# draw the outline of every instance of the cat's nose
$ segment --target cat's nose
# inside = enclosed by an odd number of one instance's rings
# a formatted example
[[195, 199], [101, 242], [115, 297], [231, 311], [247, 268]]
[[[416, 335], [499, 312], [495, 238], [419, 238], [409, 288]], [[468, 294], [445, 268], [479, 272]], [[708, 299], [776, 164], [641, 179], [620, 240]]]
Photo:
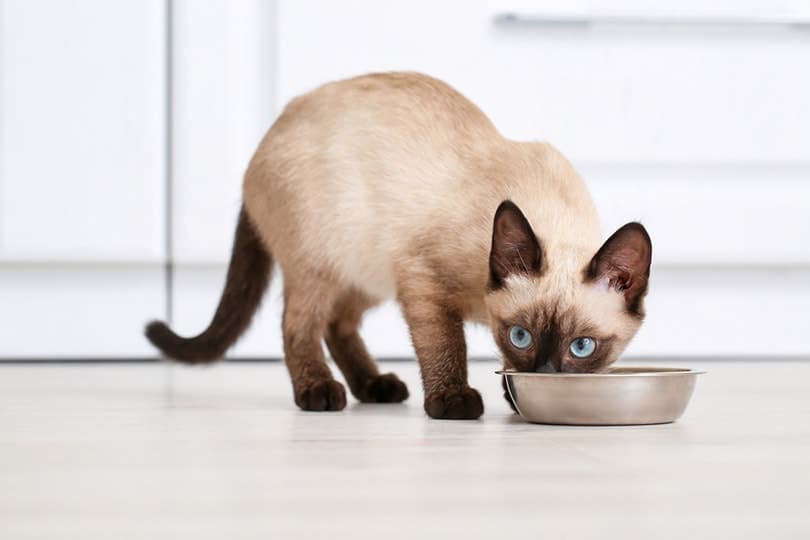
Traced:
[[559, 364], [552, 359], [550, 359], [537, 365], [535, 371], [538, 373], [557, 373], [561, 371]]

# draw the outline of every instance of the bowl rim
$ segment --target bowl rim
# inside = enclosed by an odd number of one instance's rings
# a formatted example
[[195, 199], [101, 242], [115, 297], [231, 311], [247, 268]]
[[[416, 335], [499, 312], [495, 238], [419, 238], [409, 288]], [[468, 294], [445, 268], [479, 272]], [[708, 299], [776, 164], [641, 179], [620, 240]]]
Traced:
[[506, 376], [522, 376], [546, 378], [583, 378], [602, 379], [625, 378], [650, 377], [667, 377], [689, 375], [699, 375], [706, 374], [706, 371], [687, 368], [648, 366], [616, 366], [614, 372], [604, 373], [561, 373], [523, 372], [515, 370], [505, 369], [495, 371], [496, 374]]

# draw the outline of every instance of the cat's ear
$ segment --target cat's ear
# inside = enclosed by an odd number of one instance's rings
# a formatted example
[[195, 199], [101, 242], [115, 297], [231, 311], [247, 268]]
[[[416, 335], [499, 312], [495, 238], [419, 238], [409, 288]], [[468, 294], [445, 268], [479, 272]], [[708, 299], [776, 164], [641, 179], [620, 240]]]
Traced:
[[542, 251], [540, 243], [527, 220], [519, 208], [509, 200], [502, 202], [496, 210], [493, 224], [492, 243], [489, 262], [490, 268], [490, 288], [501, 288], [505, 279], [511, 274], [540, 274], [542, 265]]
[[629, 312], [641, 315], [641, 302], [647, 290], [651, 263], [652, 247], [650, 238], [646, 230], [640, 223], [630, 222], [621, 227], [605, 242], [592, 259], [585, 271], [586, 280], [601, 283], [623, 294]]

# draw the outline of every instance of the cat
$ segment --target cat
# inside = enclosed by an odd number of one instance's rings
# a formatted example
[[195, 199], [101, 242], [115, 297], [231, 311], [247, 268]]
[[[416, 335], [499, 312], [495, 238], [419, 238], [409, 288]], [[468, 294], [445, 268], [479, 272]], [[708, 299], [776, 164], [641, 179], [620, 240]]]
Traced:
[[420, 73], [393, 72], [366, 75], [326, 84], [292, 100], [262, 140], [244, 175], [243, 199], [224, 290], [210, 326], [195, 338], [180, 338], [165, 323], [154, 321], [146, 327], [147, 338], [168, 357], [193, 365], [219, 360], [248, 327], [277, 263], [284, 276], [283, 336], [285, 361], [291, 377], [295, 404], [306, 411], [341, 410], [347, 405], [344, 386], [334, 378], [324, 358], [323, 340], [352, 393], [360, 402], [401, 402], [410, 396], [406, 385], [393, 373], [381, 374], [358, 333], [364, 312], [386, 299], [396, 298], [408, 325], [421, 372], [426, 414], [438, 419], [476, 419], [484, 410], [481, 394], [468, 385], [464, 321], [489, 324], [506, 368], [522, 371], [592, 372], [604, 369], [617, 359], [642, 323], [652, 255], [651, 240], [642, 224], [629, 222], [602, 243], [598, 216], [585, 184], [569, 162], [551, 145], [540, 142], [517, 142], [504, 138], [480, 109], [447, 84]]

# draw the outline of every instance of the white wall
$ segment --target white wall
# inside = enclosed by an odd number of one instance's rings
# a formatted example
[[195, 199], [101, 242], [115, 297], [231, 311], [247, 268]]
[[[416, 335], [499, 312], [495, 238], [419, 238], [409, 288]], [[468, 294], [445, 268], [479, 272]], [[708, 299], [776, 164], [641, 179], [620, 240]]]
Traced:
[[[810, 282], [810, 25], [810, 5], [796, 1], [698, 2], [591, 2], [476, 0], [465, 2], [318, 0], [172, 1], [170, 46], [166, 41], [167, 2], [81, 0], [76, 2], [2, 0], [0, 186], [0, 357], [71, 355], [141, 356], [153, 353], [139, 334], [141, 321], [165, 314], [166, 288], [162, 267], [169, 260], [173, 266], [172, 306], [176, 328], [194, 334], [208, 322], [221, 289], [240, 195], [241, 174], [261, 135], [288, 99], [327, 80], [375, 70], [413, 69], [441, 76], [475, 101], [509, 137], [547, 139], [563, 149], [588, 180], [608, 232], [628, 220], [641, 219], [653, 235], [655, 254], [647, 322], [628, 352], [636, 355], [810, 354], [810, 344], [790, 337], [807, 334]], [[281, 354], [279, 280], [248, 335], [234, 350], [233, 355], [276, 356]], [[384, 356], [411, 356], [406, 329], [394, 305], [370, 313], [363, 331], [372, 352]], [[493, 355], [494, 347], [484, 328], [470, 331], [471, 355]], [[165, 73], [172, 66], [170, 104]], [[171, 111], [171, 141], [167, 140], [167, 111]], [[517, 22], [498, 19], [510, 12]]]

